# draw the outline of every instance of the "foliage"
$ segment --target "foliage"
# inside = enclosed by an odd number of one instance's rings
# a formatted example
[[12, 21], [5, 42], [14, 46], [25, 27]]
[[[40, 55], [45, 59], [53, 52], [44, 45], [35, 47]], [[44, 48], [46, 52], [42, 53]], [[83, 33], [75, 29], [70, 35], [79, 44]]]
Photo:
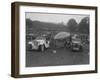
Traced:
[[67, 24], [68, 28], [70, 32], [76, 32], [77, 30], [78, 25], [75, 19], [70, 19]]
[[83, 18], [79, 24], [79, 26], [78, 30], [80, 33], [84, 33], [89, 34], [89, 17], [84, 17], [86, 18]]
[[51, 33], [55, 34], [61, 31], [73, 33], [77, 33], [88, 34], [89, 36], [89, 17], [84, 17], [80, 22], [79, 24], [77, 23], [75, 19], [70, 19], [66, 25], [62, 22], [63, 23], [55, 23], [45, 22], [37, 21], [33, 21], [29, 19], [26, 19], [26, 32], [29, 33], [40, 33], [40, 34], [44, 32], [53, 32]]

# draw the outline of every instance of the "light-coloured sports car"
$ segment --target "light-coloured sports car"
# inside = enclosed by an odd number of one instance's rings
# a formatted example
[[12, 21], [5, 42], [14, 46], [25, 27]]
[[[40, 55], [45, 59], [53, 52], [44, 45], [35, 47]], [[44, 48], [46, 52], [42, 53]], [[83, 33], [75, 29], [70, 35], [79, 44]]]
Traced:
[[28, 42], [28, 48], [31, 50], [36, 50], [45, 51], [45, 49], [50, 47], [49, 43], [50, 45], [50, 41], [46, 40], [46, 38], [44, 37], [37, 37], [37, 38], [33, 40]]

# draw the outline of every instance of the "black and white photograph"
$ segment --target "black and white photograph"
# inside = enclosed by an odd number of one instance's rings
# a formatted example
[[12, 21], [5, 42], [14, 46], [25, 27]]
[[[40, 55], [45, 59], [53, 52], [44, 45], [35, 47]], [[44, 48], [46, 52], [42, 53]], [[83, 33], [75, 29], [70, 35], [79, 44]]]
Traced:
[[68, 5], [48, 4], [36, 3], [32, 3], [16, 2], [12, 4], [12, 76], [17, 77], [31, 77], [48, 76], [76, 74], [93, 73], [97, 73], [97, 7], [92, 6], [88, 6]]
[[48, 66], [52, 66], [69, 65], [76, 65], [89, 64], [90, 53], [89, 48], [90, 44], [90, 38], [89, 40], [90, 34], [89, 35], [90, 21], [90, 17], [89, 15], [79, 14], [63, 14], [41, 13], [27, 12], [25, 13], [26, 29], [26, 67], [33, 67]]

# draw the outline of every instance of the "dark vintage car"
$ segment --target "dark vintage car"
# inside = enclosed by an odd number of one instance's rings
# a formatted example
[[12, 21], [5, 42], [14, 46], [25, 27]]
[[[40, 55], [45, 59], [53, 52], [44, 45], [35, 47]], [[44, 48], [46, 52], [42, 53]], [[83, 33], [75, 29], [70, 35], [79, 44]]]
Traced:
[[67, 40], [66, 38], [66, 43], [65, 44], [66, 48], [68, 48], [73, 51], [82, 51], [82, 47], [83, 48], [81, 40], [79, 36], [75, 34], [76, 35], [70, 36]]

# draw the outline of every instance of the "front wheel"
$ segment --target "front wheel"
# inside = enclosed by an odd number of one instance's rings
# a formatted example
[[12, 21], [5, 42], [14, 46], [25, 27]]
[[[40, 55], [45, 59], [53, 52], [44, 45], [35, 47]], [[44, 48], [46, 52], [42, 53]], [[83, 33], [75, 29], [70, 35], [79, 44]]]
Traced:
[[40, 45], [39, 47], [40, 51], [44, 52], [43, 51], [45, 50], [45, 46], [44, 45]]
[[27, 48], [30, 52], [32, 49], [32, 45], [30, 43], [27, 47]]
[[83, 51], [83, 49], [81, 45], [80, 47], [80, 51]]

